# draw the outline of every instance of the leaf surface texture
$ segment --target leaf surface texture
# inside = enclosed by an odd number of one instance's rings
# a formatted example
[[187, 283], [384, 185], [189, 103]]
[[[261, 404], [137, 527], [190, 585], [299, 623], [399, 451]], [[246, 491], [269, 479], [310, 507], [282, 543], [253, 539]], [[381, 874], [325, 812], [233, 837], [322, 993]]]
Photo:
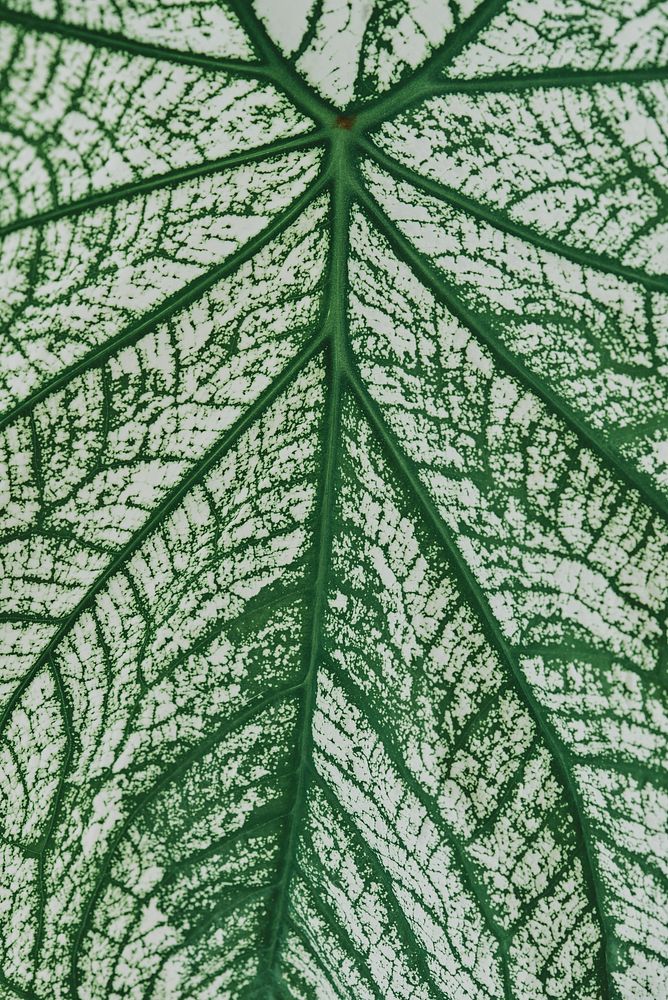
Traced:
[[0, 999], [66, 1000], [659, 1000], [668, 995], [667, 568], [668, 183], [668, 5], [574, 0], [330, 0], [124, 1], [16, 0], [0, 9], [0, 323], [0, 801]]

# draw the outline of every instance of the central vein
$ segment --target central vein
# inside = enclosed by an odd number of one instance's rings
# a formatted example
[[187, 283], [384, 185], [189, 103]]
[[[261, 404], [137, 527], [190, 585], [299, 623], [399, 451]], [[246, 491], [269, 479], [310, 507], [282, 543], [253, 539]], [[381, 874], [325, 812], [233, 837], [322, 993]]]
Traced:
[[301, 827], [306, 810], [309, 784], [312, 768], [312, 728], [317, 692], [317, 672], [322, 653], [323, 626], [325, 617], [330, 566], [342, 407], [349, 372], [348, 325], [347, 315], [349, 219], [351, 198], [350, 163], [353, 142], [348, 125], [342, 126], [337, 120], [332, 131], [330, 153], [330, 179], [331, 215], [329, 271], [326, 284], [324, 309], [327, 399], [321, 435], [321, 475], [317, 493], [316, 528], [314, 538], [314, 571], [311, 607], [304, 634], [304, 677], [301, 690], [301, 702], [297, 728], [296, 768], [293, 805], [287, 822], [285, 844], [266, 940], [265, 960], [258, 971], [258, 979], [269, 988], [277, 981], [280, 955], [288, 920], [290, 888], [295, 868]]

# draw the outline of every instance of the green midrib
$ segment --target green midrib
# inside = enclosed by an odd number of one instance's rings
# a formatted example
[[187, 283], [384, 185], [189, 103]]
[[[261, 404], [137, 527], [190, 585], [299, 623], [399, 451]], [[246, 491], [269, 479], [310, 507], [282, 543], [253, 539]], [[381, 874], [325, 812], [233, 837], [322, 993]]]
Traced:
[[[570, 774], [568, 757], [554, 729], [531, 692], [481, 590], [459, 552], [450, 532], [422, 485], [417, 471], [383, 420], [378, 408], [359, 379], [349, 339], [347, 275], [350, 213], [352, 202], [361, 200], [357, 159], [363, 149], [354, 132], [333, 128], [330, 141], [331, 245], [324, 339], [327, 361], [328, 393], [322, 438], [322, 473], [317, 497], [318, 525], [314, 540], [315, 562], [311, 618], [306, 631], [305, 654], [306, 672], [302, 683], [300, 725], [296, 739], [298, 760], [293, 804], [287, 828], [283, 861], [266, 936], [266, 952], [259, 964], [257, 985], [272, 989], [280, 982], [281, 947], [289, 924], [290, 888], [297, 862], [300, 828], [307, 806], [310, 773], [315, 771], [311, 753], [313, 712], [315, 707], [318, 663], [322, 652], [322, 628], [328, 585], [342, 401], [346, 394], [356, 401], [372, 427], [393, 470], [416, 501], [429, 529], [433, 532], [466, 598], [477, 612], [482, 629], [508, 669], [512, 685], [531, 716], [549, 750], [572, 815], [588, 893], [596, 907], [602, 929], [606, 926], [600, 881], [596, 873], [590, 846], [590, 831], [578, 793]], [[505, 1000], [512, 1000], [512, 985], [508, 977], [506, 943], [487, 915], [484, 920], [497, 941], [504, 972]], [[435, 987], [413, 934], [407, 942], [423, 979]], [[479, 888], [472, 886], [484, 915], [488, 908]], [[604, 1000], [609, 997], [607, 972], [603, 971], [601, 986]], [[382, 879], [392, 899], [393, 891], [386, 877]], [[600, 956], [605, 969], [605, 952]]]
[[323, 622], [326, 608], [330, 566], [343, 394], [348, 351], [347, 312], [347, 276], [349, 199], [346, 133], [335, 129], [330, 146], [331, 246], [324, 325], [327, 380], [327, 398], [321, 440], [322, 468], [316, 503], [318, 519], [314, 543], [315, 565], [311, 618], [306, 624], [304, 659], [306, 671], [303, 686], [297, 754], [298, 758], [293, 807], [287, 830], [287, 839], [279, 885], [267, 934], [267, 953], [259, 968], [258, 979], [269, 987], [279, 978], [278, 969], [289, 909], [290, 888], [296, 861], [301, 824], [306, 808], [309, 783], [309, 765], [312, 761], [312, 723], [316, 700], [318, 663], [322, 655]]

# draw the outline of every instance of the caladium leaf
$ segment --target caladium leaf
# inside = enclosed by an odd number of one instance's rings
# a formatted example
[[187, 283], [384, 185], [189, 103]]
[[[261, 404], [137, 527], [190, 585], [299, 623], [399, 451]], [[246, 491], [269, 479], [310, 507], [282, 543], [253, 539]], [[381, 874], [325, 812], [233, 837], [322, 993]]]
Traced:
[[15, 0], [0, 9], [1, 492], [0, 997], [158, 1000], [268, 997], [302, 1000], [660, 1000], [668, 995], [667, 554], [668, 199], [668, 5], [624, 0], [461, 0], [121, 1]]

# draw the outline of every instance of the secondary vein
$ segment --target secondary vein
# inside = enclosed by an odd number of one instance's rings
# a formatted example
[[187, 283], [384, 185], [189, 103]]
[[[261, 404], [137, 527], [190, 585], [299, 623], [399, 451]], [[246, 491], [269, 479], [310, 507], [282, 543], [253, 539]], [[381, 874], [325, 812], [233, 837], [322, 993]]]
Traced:
[[487, 330], [485, 326], [459, 301], [445, 281], [401, 233], [369, 192], [358, 184], [356, 188], [356, 196], [375, 224], [386, 237], [395, 252], [447, 307], [454, 316], [467, 327], [477, 340], [482, 341], [490, 351], [499, 367], [523, 384], [540, 398], [550, 411], [560, 418], [585, 446], [595, 453], [613, 476], [619, 478], [630, 488], [639, 493], [652, 510], [662, 518], [668, 521], [668, 503], [660, 491], [644, 476], [629, 464], [605, 441], [595, 436], [581, 417], [577, 414]]
[[4, 729], [15, 707], [31, 681], [47, 662], [58, 646], [79, 618], [92, 604], [96, 597], [112, 576], [116, 573], [170, 512], [174, 510], [191, 489], [213, 468], [246, 430], [269, 406], [307, 363], [322, 349], [325, 337], [321, 335], [309, 342], [243, 415], [206, 453], [171, 491], [96, 579], [73, 610], [65, 618], [57, 631], [31, 668], [26, 672], [10, 697], [0, 718], [0, 733]]
[[55, 220], [74, 217], [86, 211], [113, 204], [140, 194], [145, 194], [195, 178], [218, 173], [248, 163], [261, 161], [275, 155], [279, 155], [316, 145], [323, 137], [323, 130], [313, 129], [306, 133], [282, 139], [250, 149], [229, 154], [225, 156], [182, 167], [88, 195], [78, 200], [59, 205], [27, 217], [16, 219], [0, 227], [0, 240], [19, 230], [43, 225]]
[[196, 300], [222, 279], [234, 273], [239, 267], [262, 249], [269, 241], [282, 233], [317, 197], [325, 188], [328, 182], [328, 173], [324, 173], [259, 233], [247, 241], [242, 247], [220, 264], [216, 265], [167, 298], [156, 308], [132, 323], [119, 333], [94, 349], [81, 359], [54, 376], [0, 417], [0, 430], [24, 414], [31, 411], [38, 403], [52, 393], [64, 387], [83, 372], [100, 365], [123, 348], [135, 343], [161, 323]]
[[257, 78], [270, 76], [268, 69], [260, 62], [226, 58], [195, 53], [131, 39], [124, 35], [41, 17], [30, 12], [15, 10], [0, 4], [0, 21], [22, 27], [27, 30], [48, 34], [52, 34], [85, 42], [95, 47], [126, 52], [133, 55], [187, 65], [195, 65], [207, 70], [222, 71]]
[[651, 290], [668, 291], [668, 278], [658, 275], [652, 275], [638, 269], [621, 264], [609, 258], [570, 246], [562, 241], [543, 234], [494, 211], [483, 204], [439, 182], [424, 176], [386, 153], [374, 143], [360, 135], [357, 143], [372, 159], [395, 177], [399, 177], [425, 193], [453, 206], [505, 233], [585, 267], [612, 274], [626, 280], [638, 283]]
[[[563, 788], [573, 820], [584, 875], [591, 899], [597, 911], [601, 932], [604, 937], [606, 924], [603, 892], [593, 859], [591, 847], [591, 833], [579, 793], [571, 775], [564, 750], [551, 723], [542, 710], [516, 661], [515, 655], [502, 633], [486, 598], [461, 554], [449, 528], [442, 518], [430, 496], [423, 486], [413, 462], [405, 453], [386, 424], [375, 402], [355, 373], [350, 376], [355, 395], [376, 435], [401, 481], [405, 483], [421, 509], [425, 522], [439, 541], [465, 597], [477, 615], [484, 633], [505, 664], [518, 693], [550, 753], [555, 771]], [[606, 968], [604, 1000], [608, 1000], [609, 976], [607, 969], [607, 955], [604, 941], [602, 960]]]

